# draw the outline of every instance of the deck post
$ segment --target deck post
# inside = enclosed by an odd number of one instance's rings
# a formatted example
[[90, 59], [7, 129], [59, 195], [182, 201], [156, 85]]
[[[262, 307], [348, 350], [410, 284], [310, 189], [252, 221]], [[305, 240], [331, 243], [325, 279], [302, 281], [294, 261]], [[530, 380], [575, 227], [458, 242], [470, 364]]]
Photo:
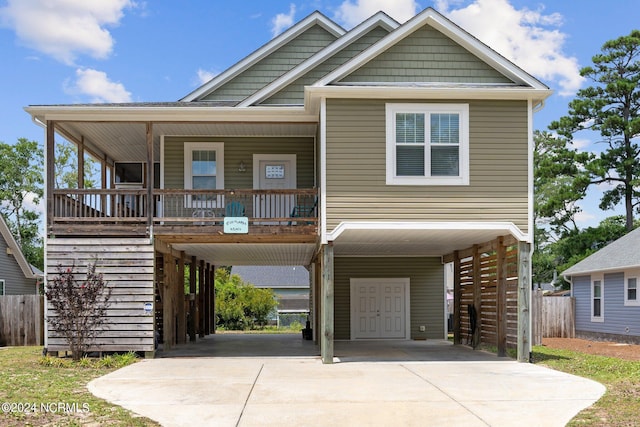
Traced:
[[189, 339], [192, 343], [196, 341], [196, 304], [195, 300], [196, 290], [196, 268], [197, 264], [196, 257], [192, 255], [191, 260], [189, 267], [189, 272], [190, 270], [189, 279], [189, 316], [188, 329]]
[[153, 225], [154, 207], [155, 204], [153, 199], [154, 179], [154, 151], [152, 123], [147, 121], [146, 126], [147, 159], [146, 178], [147, 189], [146, 194], [146, 203], [147, 221], [148, 233], [150, 233]]
[[204, 314], [205, 296], [205, 278], [204, 274], [205, 266], [205, 261], [201, 259], [198, 268], [198, 281], [199, 285], [198, 289], [199, 295], [198, 301], [199, 305], [198, 316], [199, 332], [198, 334], [201, 339], [205, 336], [205, 318]]
[[204, 291], [204, 331], [205, 335], [211, 334], [211, 321], [210, 323], [211, 315], [211, 286], [210, 263], [206, 263], [205, 268], [204, 278], [205, 282]]
[[332, 242], [323, 246], [322, 253], [322, 300], [321, 345], [321, 359], [324, 364], [329, 364], [333, 363], [334, 347], [334, 258], [334, 252]]
[[177, 344], [182, 344], [186, 342], [187, 327], [186, 323], [184, 282], [185, 262], [185, 252], [181, 250], [178, 260], [178, 274], [176, 286], [177, 306], [178, 307], [177, 314], [178, 323], [177, 326], [178, 333], [177, 340]]
[[77, 185], [78, 189], [83, 189], [84, 187], [85, 174], [84, 159], [85, 152], [84, 139], [84, 135], [82, 135], [78, 144], [77, 149], [77, 162], [78, 160], [77, 169]]
[[454, 344], [462, 344], [461, 333], [461, 297], [462, 293], [461, 284], [461, 264], [459, 252], [456, 250], [453, 254], [454, 259], [453, 262], [453, 279], [454, 297], [453, 304], [454, 302], [453, 313], [453, 330]]
[[482, 301], [482, 287], [481, 264], [479, 245], [473, 245], [473, 305], [475, 308], [476, 317], [475, 322], [475, 327], [471, 339], [471, 344], [474, 349], [482, 342], [482, 315], [481, 311]]
[[210, 307], [211, 319], [210, 318], [211, 326], [211, 333], [214, 334], [216, 333], [216, 303], [215, 280], [215, 272], [216, 268], [215, 265], [211, 265], [210, 275], [211, 287], [210, 291], [211, 303]]
[[497, 353], [499, 357], [504, 357], [508, 354], [506, 352], [507, 336], [507, 314], [506, 281], [507, 273], [506, 248], [504, 245], [504, 239], [502, 236], [497, 239], [496, 258], [496, 317]]
[[529, 362], [531, 354], [531, 313], [530, 309], [531, 295], [531, 266], [530, 259], [531, 243], [520, 241], [518, 244], [518, 294], [517, 301], [518, 313], [517, 320], [518, 324], [517, 341], [517, 360], [520, 362]]

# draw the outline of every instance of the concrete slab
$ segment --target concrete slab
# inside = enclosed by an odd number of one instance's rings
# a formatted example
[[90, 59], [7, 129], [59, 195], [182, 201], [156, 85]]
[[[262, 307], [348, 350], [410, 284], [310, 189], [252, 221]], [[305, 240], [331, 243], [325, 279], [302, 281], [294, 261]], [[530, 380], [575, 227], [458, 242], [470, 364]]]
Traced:
[[[336, 364], [323, 366], [317, 354], [317, 348], [296, 336], [265, 338], [240, 337], [224, 338], [220, 336], [208, 337], [192, 347], [161, 353], [162, 358], [142, 361], [92, 381], [88, 387], [93, 394], [155, 420], [166, 426], [287, 426], [291, 425], [318, 426], [334, 425], [473, 426], [563, 426], [577, 413], [600, 398], [606, 388], [595, 382], [530, 364], [525, 364], [440, 341], [416, 341], [336, 342]], [[238, 357], [233, 356], [233, 348], [241, 341]], [[249, 356], [252, 345], [258, 355]]]

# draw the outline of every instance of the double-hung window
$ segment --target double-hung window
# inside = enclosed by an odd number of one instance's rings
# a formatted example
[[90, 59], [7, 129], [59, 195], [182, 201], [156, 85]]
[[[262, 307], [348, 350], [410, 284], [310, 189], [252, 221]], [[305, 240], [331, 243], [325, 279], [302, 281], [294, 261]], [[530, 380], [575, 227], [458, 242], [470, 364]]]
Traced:
[[624, 303], [625, 306], [636, 306], [640, 305], [640, 296], [638, 293], [638, 288], [639, 282], [638, 278], [640, 275], [636, 273], [637, 274], [625, 275], [625, 279], [624, 294], [625, 294]]
[[[224, 188], [224, 149], [222, 143], [185, 142], [184, 147], [184, 188], [196, 190], [215, 190]], [[186, 203], [188, 207], [211, 208], [217, 207], [217, 196], [213, 194], [194, 194], [187, 198]]]
[[591, 288], [591, 298], [592, 302], [591, 307], [591, 322], [604, 322], [604, 290], [603, 281], [602, 277], [596, 277], [592, 279]]
[[386, 183], [390, 185], [469, 185], [469, 109], [468, 104], [386, 104]]

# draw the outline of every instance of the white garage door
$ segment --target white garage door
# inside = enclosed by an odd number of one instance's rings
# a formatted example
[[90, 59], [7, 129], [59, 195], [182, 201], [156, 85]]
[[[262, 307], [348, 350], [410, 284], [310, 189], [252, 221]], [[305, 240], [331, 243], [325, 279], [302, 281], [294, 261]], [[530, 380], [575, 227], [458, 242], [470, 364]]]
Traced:
[[351, 280], [351, 339], [409, 338], [409, 278], [377, 278], [355, 279]]

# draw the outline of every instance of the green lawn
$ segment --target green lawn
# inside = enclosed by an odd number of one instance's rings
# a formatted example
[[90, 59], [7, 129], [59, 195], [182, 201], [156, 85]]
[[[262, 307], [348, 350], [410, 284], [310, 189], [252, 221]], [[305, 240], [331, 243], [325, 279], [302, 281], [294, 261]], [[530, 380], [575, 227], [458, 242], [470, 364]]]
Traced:
[[[568, 425], [573, 426], [636, 426], [640, 424], [640, 362], [623, 360], [615, 358], [592, 355], [565, 350], [553, 349], [542, 346], [534, 346], [533, 351], [534, 363], [542, 365], [558, 370], [594, 380], [606, 386], [607, 390], [604, 396], [592, 406], [579, 413]], [[562, 394], [562, 389], [557, 391]]]
[[0, 349], [0, 402], [3, 406], [0, 410], [0, 426], [17, 426], [32, 425], [63, 426], [98, 425], [119, 426], [157, 426], [158, 424], [146, 418], [139, 417], [129, 411], [93, 396], [86, 388], [87, 383], [96, 378], [136, 361], [135, 357], [131, 354], [119, 356], [108, 356], [102, 359], [84, 359], [74, 364], [70, 359], [46, 357], [42, 357], [42, 347], [11, 347]]

